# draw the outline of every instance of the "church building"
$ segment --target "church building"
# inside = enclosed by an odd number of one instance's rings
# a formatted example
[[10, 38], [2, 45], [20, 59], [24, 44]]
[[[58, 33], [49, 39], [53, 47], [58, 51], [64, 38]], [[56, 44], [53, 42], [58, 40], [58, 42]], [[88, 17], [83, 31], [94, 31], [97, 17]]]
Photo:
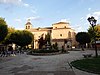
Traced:
[[25, 30], [27, 30], [31, 32], [32, 32], [32, 33], [34, 36], [34, 49], [38, 49], [39, 47], [38, 41], [42, 35], [45, 39], [45, 35], [47, 35], [49, 33], [51, 40], [51, 45], [55, 44], [56, 42], [58, 45], [58, 49], [62, 49], [62, 46], [66, 48], [64, 49], [75, 47], [76, 44], [75, 37], [76, 34], [74, 29], [71, 28], [69, 23], [67, 22], [60, 22], [52, 24], [52, 26], [51, 27], [39, 28], [41, 27], [35, 28], [33, 28], [31, 23], [29, 19], [25, 25]]

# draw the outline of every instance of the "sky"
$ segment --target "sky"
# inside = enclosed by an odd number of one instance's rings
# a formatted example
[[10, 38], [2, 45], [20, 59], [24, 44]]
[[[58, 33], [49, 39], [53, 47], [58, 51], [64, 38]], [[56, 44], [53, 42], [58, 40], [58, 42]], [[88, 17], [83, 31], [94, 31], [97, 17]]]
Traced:
[[0, 17], [6, 18], [5, 19], [9, 27], [12, 27], [16, 29], [24, 29], [25, 27], [25, 25], [28, 19], [30, 19], [32, 24], [34, 28], [41, 27], [41, 28], [44, 27], [51, 27], [53, 23], [56, 23], [61, 21], [62, 22], [68, 22], [70, 23], [70, 27], [72, 27], [76, 32], [80, 32], [87, 31], [87, 29], [88, 29], [90, 25], [88, 21], [87, 20], [88, 17], [94, 16], [97, 21], [97, 25], [98, 24], [100, 23], [100, 0], [0, 0]]

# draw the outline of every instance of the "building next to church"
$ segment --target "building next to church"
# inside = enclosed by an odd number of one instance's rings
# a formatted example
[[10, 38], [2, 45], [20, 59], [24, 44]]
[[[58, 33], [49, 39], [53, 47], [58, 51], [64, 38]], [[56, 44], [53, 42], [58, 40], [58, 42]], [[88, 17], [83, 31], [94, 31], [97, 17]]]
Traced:
[[25, 25], [25, 29], [31, 32], [32, 32], [32, 33], [34, 36], [34, 49], [38, 49], [39, 47], [38, 41], [42, 35], [45, 39], [45, 34], [46, 36], [49, 32], [49, 34], [51, 38], [51, 45], [55, 44], [56, 42], [58, 45], [58, 49], [62, 49], [62, 45], [63, 47], [64, 45], [65, 49], [75, 47], [76, 44], [75, 37], [76, 34], [74, 29], [71, 28], [69, 23], [67, 22], [60, 22], [52, 24], [52, 26], [51, 27], [39, 28], [41, 27], [36, 28], [32, 27], [32, 25], [30, 21], [29, 19]]

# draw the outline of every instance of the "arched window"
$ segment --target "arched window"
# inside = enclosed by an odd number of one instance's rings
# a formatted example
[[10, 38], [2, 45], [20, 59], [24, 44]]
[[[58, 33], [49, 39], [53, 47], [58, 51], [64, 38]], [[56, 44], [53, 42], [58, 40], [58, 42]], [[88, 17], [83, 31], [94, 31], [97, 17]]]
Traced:
[[68, 37], [71, 38], [71, 32], [69, 30], [68, 34]]
[[30, 29], [30, 26], [28, 26], [28, 29]]
[[26, 28], [27, 30], [27, 25]]

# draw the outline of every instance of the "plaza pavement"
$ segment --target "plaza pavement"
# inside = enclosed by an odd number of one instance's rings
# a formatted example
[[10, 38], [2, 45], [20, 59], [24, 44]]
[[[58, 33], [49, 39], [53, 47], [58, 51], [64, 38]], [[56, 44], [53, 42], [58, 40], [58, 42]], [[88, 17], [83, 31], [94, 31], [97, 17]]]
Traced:
[[17, 54], [16, 56], [4, 57], [0, 57], [0, 75], [97, 75], [95, 74], [89, 73], [82, 71], [79, 70], [74, 68], [74, 67], [71, 68], [68, 63], [69, 63], [74, 60], [83, 58], [82, 54], [85, 53], [92, 53], [94, 56], [94, 51], [88, 50], [86, 51], [69, 51], [69, 53], [65, 54], [54, 55], [46, 56], [35, 56], [23, 54], [19, 55], [21, 54]]

